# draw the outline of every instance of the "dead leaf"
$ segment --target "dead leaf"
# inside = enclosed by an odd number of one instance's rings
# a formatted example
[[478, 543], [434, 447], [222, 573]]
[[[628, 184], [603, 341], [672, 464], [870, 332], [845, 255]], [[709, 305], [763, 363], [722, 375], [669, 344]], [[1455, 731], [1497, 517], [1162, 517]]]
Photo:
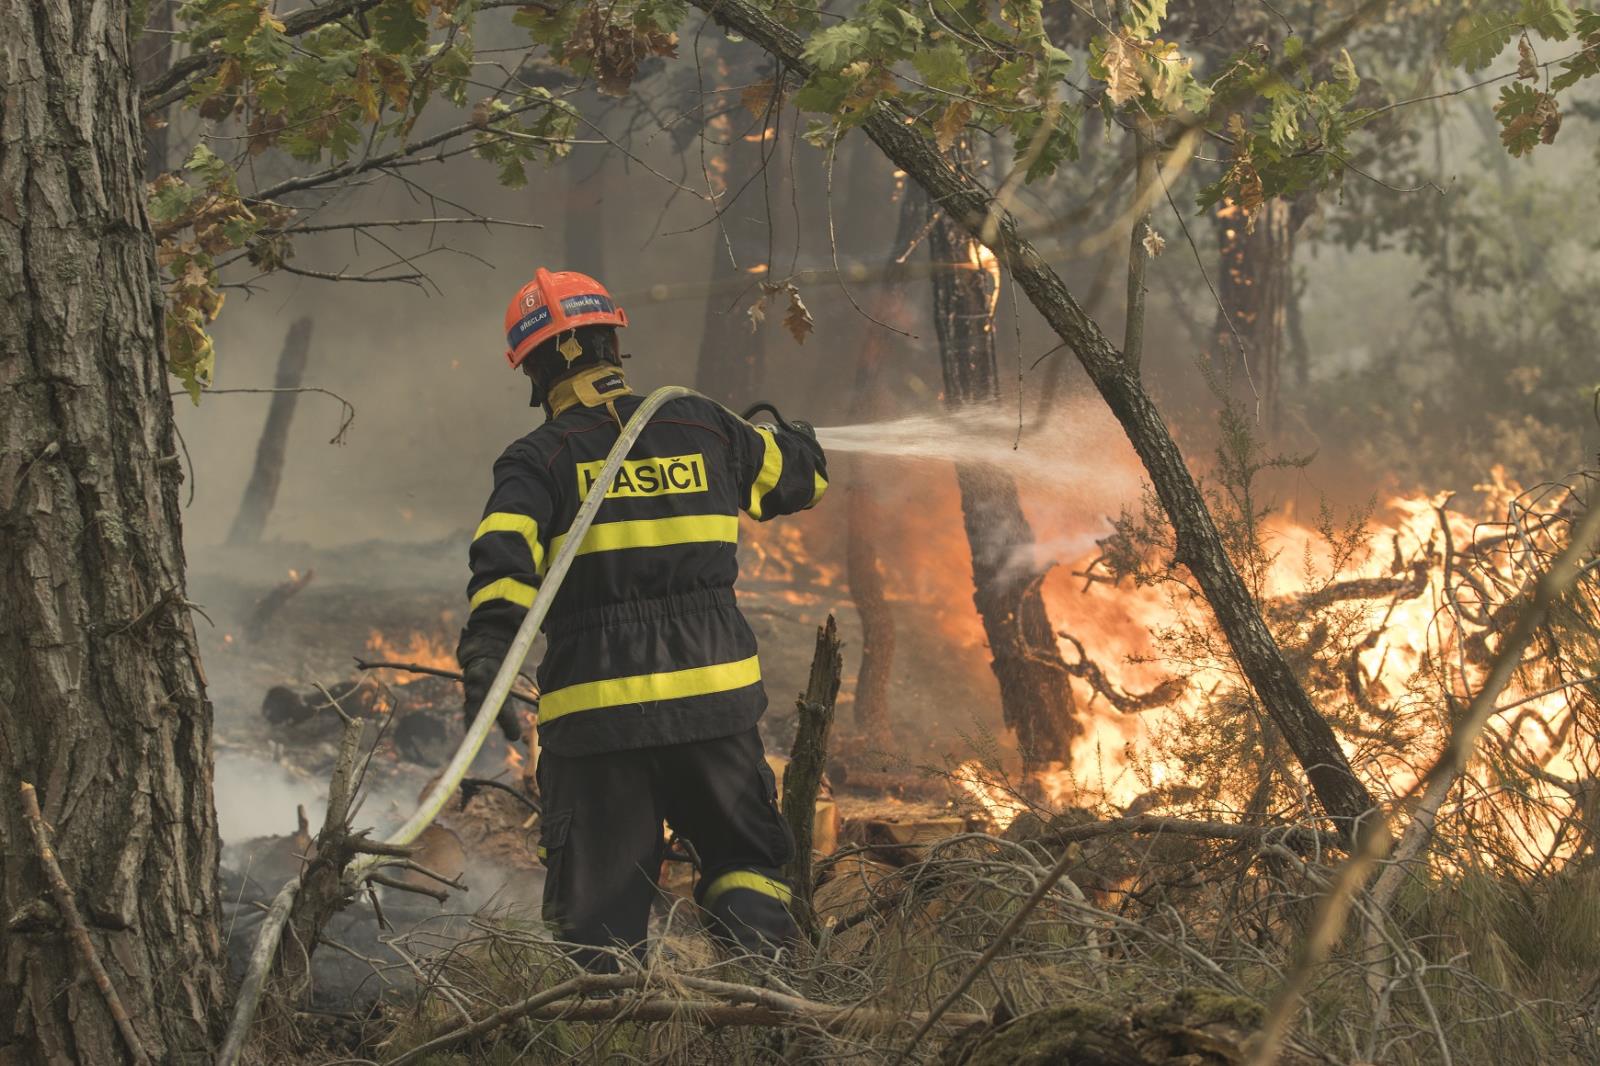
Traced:
[[1138, 97], [1143, 92], [1135, 46], [1121, 32], [1108, 39], [1101, 61], [1104, 68], [1108, 96], [1114, 105], [1119, 106]]
[[765, 320], [767, 299], [764, 295], [746, 310], [751, 332], [756, 333]]
[[1146, 255], [1150, 258], [1155, 258], [1162, 254], [1166, 246], [1165, 238], [1152, 227], [1146, 224], [1142, 244]]
[[784, 326], [798, 343], [802, 345], [813, 331], [814, 323], [811, 313], [801, 298], [798, 288], [791, 283], [786, 286], [789, 300], [788, 306], [784, 319]]
[[1525, 33], [1519, 39], [1517, 52], [1518, 58], [1516, 73], [1516, 77], [1521, 80], [1534, 81], [1538, 79], [1538, 70], [1537, 59], [1529, 39]]
[[1553, 142], [1562, 124], [1562, 117], [1555, 95], [1546, 92], [1535, 109], [1534, 116], [1539, 122], [1541, 143], [1548, 145]]
[[771, 112], [781, 108], [782, 102], [773, 79], [767, 78], [747, 86], [740, 94], [741, 102], [744, 108], [755, 118], [764, 118]]
[[937, 144], [943, 150], [949, 150], [954, 144], [956, 139], [965, 129], [973, 114], [972, 103], [962, 98], [949, 104], [934, 124]]

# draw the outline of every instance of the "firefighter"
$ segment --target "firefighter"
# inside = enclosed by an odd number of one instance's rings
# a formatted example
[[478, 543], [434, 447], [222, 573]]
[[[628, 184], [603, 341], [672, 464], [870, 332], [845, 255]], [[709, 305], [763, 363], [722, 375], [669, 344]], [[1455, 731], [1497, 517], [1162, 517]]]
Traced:
[[[738, 511], [762, 521], [815, 506], [826, 487], [825, 456], [809, 425], [753, 426], [712, 401], [694, 396], [671, 400], [653, 415], [607, 494], [543, 625], [548, 647], [538, 670], [540, 759], [536, 776], [544, 808], [538, 854], [545, 866], [544, 914], [562, 940], [593, 949], [621, 944], [641, 951], [664, 851], [662, 822], [693, 843], [701, 868], [695, 894], [715, 933], [743, 952], [770, 955], [796, 935], [781, 870], [794, 851], [756, 725], [767, 705], [753, 632], [736, 605]], [[545, 423], [509, 446], [495, 463], [493, 489], [471, 544], [470, 613], [456, 650], [465, 678], [465, 713], [471, 722], [578, 509], [627, 419], [640, 404], [620, 368], [618, 333], [628, 317], [598, 282], [582, 273], [541, 270], [512, 300], [505, 317], [509, 363], [526, 374]], [[498, 721], [509, 740], [520, 738], [517, 712], [507, 708]], [[584, 965], [608, 969], [610, 955], [580, 950]]]

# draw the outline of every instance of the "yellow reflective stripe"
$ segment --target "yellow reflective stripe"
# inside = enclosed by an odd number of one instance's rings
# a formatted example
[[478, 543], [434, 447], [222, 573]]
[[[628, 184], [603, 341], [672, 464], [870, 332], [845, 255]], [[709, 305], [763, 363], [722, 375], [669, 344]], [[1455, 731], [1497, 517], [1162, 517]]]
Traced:
[[814, 473], [814, 490], [811, 499], [806, 505], [806, 509], [813, 507], [818, 503], [826, 491], [828, 483], [824, 477], [819, 473]]
[[717, 878], [707, 889], [702, 898], [702, 906], [709, 909], [717, 899], [728, 891], [736, 889], [748, 889], [774, 898], [787, 905], [791, 902], [792, 894], [790, 887], [780, 881], [752, 871], [732, 871]]
[[542, 572], [543, 567], [544, 551], [539, 541], [537, 523], [531, 516], [507, 512], [493, 512], [485, 517], [475, 531], [473, 539], [474, 543], [488, 533], [505, 532], [516, 533], [522, 536], [526, 542], [532, 558], [536, 572]]
[[542, 693], [538, 719], [540, 725], [569, 714], [593, 709], [691, 697], [733, 690], [753, 684], [760, 680], [760, 669], [757, 655], [743, 660], [680, 670], [582, 683]]
[[502, 599], [523, 607], [530, 607], [536, 596], [537, 591], [534, 586], [513, 578], [501, 578], [483, 587], [471, 596], [469, 610], [474, 610], [487, 601], [498, 599]]
[[[576, 554], [580, 555], [598, 552], [705, 542], [737, 543], [738, 519], [733, 515], [704, 514], [592, 524]], [[562, 534], [552, 539], [551, 554], [558, 553], [568, 534]]]
[[781, 450], [772, 431], [764, 427], [756, 427], [756, 432], [762, 437], [765, 446], [761, 468], [751, 488], [748, 512], [753, 518], [761, 519], [762, 515], [761, 501], [766, 494], [776, 487], [781, 476], [783, 463]]

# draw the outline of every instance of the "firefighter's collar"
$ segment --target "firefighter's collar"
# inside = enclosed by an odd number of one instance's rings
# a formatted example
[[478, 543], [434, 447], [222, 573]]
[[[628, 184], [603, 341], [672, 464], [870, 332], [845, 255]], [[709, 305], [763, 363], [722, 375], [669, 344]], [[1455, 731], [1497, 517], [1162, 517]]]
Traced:
[[590, 368], [562, 380], [552, 387], [547, 401], [552, 419], [577, 404], [591, 408], [606, 405], [620, 397], [633, 394], [622, 371], [615, 366], [603, 365]]

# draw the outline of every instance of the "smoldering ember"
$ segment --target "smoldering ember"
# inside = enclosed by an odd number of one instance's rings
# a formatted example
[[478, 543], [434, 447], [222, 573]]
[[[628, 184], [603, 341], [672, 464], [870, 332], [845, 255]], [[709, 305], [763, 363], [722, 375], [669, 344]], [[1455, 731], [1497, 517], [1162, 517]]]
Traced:
[[1600, 247], [1595, 181], [1600, 13], [1581, 0], [1260, 3], [682, 0], [0, 0], [0, 845], [0, 1066], [650, 1063], [1143, 1066], [1584, 1066], [1600, 1058]]

